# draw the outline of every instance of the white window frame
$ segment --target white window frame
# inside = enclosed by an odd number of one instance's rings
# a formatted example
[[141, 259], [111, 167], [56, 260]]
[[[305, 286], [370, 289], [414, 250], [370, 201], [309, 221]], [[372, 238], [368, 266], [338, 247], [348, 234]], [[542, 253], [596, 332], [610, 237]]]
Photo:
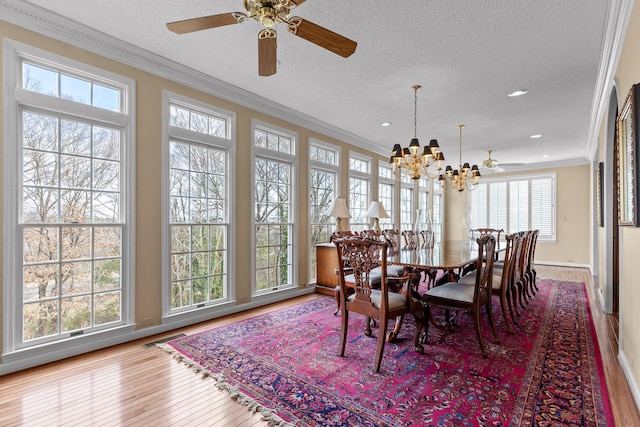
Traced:
[[433, 184], [433, 188], [431, 218], [433, 228], [435, 243], [438, 244], [442, 244], [442, 233], [444, 213], [443, 198], [443, 184], [439, 181], [435, 180]]
[[395, 175], [393, 173], [393, 169], [391, 165], [380, 160], [378, 162], [378, 170], [390, 171], [390, 177], [385, 177], [382, 173], [378, 173], [378, 201], [382, 203], [381, 196], [381, 190], [383, 186], [391, 186], [391, 197], [390, 203], [383, 203], [383, 206], [390, 217], [390, 218], [379, 219], [381, 229], [395, 228], [395, 192], [397, 191]]
[[[506, 193], [507, 201], [506, 205], [507, 213], [507, 227], [504, 229], [506, 234], [518, 231], [526, 231], [524, 230], [511, 230], [510, 221], [510, 183], [513, 182], [527, 181], [528, 189], [528, 214], [527, 212], [528, 224], [526, 229], [532, 229], [536, 228], [531, 223], [532, 212], [531, 205], [531, 181], [539, 179], [547, 179], [551, 180], [552, 190], [551, 205], [551, 234], [546, 234], [540, 233], [537, 241], [553, 243], [557, 242], [557, 187], [556, 172], [552, 173], [533, 174], [523, 175], [518, 175], [501, 178], [483, 178], [481, 182], [488, 184], [492, 183], [503, 182], [507, 183]], [[472, 202], [473, 192], [469, 192], [468, 197], [469, 214], [472, 215]], [[479, 227], [485, 227], [483, 220], [475, 219], [474, 224]]]
[[[265, 122], [252, 118], [251, 131], [252, 164], [255, 164], [257, 158], [261, 157], [291, 164], [291, 210], [290, 214], [291, 230], [291, 283], [285, 285], [276, 289], [270, 288], [263, 290], [257, 290], [256, 269], [257, 263], [255, 250], [251, 253], [252, 279], [252, 297], [258, 297], [272, 294], [276, 292], [288, 291], [297, 288], [296, 282], [298, 275], [298, 249], [299, 245], [297, 229], [297, 204], [298, 184], [297, 180], [298, 160], [298, 144], [299, 138], [297, 133], [287, 129]], [[255, 134], [257, 129], [261, 129], [291, 138], [291, 154], [281, 152], [260, 147], [256, 147]], [[255, 223], [255, 173], [251, 169], [252, 207], [251, 211], [252, 215], [251, 219], [252, 229], [251, 237], [252, 239], [252, 248], [256, 248]]]
[[[162, 250], [163, 267], [161, 273], [162, 283], [162, 309], [163, 323], [180, 322], [190, 318], [199, 317], [224, 310], [234, 305], [235, 293], [235, 233], [235, 180], [230, 178], [235, 175], [236, 131], [236, 113], [165, 90], [162, 91], [162, 126], [163, 130], [162, 143]], [[190, 144], [200, 144], [204, 146], [227, 151], [227, 161], [226, 165], [227, 185], [226, 213], [227, 223], [227, 256], [225, 261], [226, 273], [226, 282], [225, 298], [218, 300], [192, 306], [175, 309], [171, 309], [171, 279], [170, 275], [171, 261], [171, 245], [169, 207], [169, 175], [170, 145], [172, 139]], [[195, 111], [210, 115], [219, 115], [227, 119], [226, 137], [222, 138], [171, 126], [170, 121], [170, 105], [177, 105], [189, 110]]]
[[[334, 198], [340, 196], [340, 173], [341, 147], [321, 141], [313, 138], [309, 138], [309, 156], [308, 160], [309, 182], [309, 187], [311, 186], [311, 174], [312, 170], [317, 170], [334, 174]], [[309, 224], [309, 234], [310, 238], [309, 242], [310, 252], [309, 260], [310, 266], [309, 279], [309, 283], [316, 283], [315, 252], [315, 243], [311, 240], [312, 232], [312, 227], [321, 223], [311, 223], [311, 205], [308, 212]], [[311, 146], [334, 152], [336, 159], [335, 164], [331, 164], [314, 160], [311, 159]], [[326, 225], [335, 229], [335, 223], [331, 217], [327, 217]], [[311, 187], [308, 192], [311, 194]], [[316, 242], [319, 243], [326, 243], [324, 242]]]
[[[400, 213], [399, 220], [400, 232], [407, 230], [413, 230], [416, 219], [416, 208], [417, 202], [416, 202], [418, 190], [419, 187], [417, 181], [412, 179], [409, 175], [403, 175], [400, 180]], [[405, 192], [410, 191], [411, 197], [407, 202], [409, 203], [409, 211], [403, 210], [403, 205], [405, 201], [403, 198]], [[403, 214], [408, 213], [410, 222], [403, 222]]]
[[[372, 200], [372, 158], [355, 152], [349, 152], [349, 173], [348, 206], [350, 213], [352, 217], [349, 221], [349, 229], [353, 231], [361, 231], [365, 229], [371, 229], [372, 220], [367, 220], [367, 222], [356, 223], [355, 207], [352, 202], [351, 185], [351, 179], [353, 178], [362, 180], [367, 182], [367, 199], [363, 208], [363, 215], [367, 212]], [[351, 168], [351, 159], [357, 160], [367, 163], [368, 172], [364, 172], [352, 169]]]
[[[128, 333], [134, 331], [135, 282], [135, 81], [119, 75], [9, 39], [4, 39], [3, 46], [4, 102], [4, 118], [3, 245], [3, 300], [2, 304], [3, 342], [3, 362], [10, 362], [27, 356], [42, 357], [57, 351], [67, 351], [76, 346], [80, 347], [97, 341], [102, 337]], [[87, 334], [67, 333], [28, 343], [23, 343], [22, 306], [22, 287], [17, 285], [22, 283], [22, 263], [23, 244], [18, 228], [22, 220], [21, 203], [22, 166], [19, 162], [21, 149], [15, 142], [21, 139], [21, 116], [24, 108], [37, 109], [61, 116], [78, 117], [91, 123], [102, 123], [122, 129], [121, 148], [120, 194], [121, 260], [121, 321], [94, 328]], [[61, 98], [21, 89], [21, 65], [23, 61], [51, 68], [57, 71], [87, 77], [96, 82], [101, 82], [120, 89], [121, 97], [120, 102], [121, 112], [110, 111]]]

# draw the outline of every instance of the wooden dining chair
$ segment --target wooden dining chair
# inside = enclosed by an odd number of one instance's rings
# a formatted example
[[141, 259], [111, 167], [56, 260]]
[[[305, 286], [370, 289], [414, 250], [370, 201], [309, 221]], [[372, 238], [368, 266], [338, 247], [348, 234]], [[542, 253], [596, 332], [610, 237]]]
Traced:
[[398, 230], [394, 229], [382, 229], [382, 235], [384, 239], [388, 245], [388, 256], [393, 256], [397, 255], [400, 245], [400, 234]]
[[433, 231], [431, 230], [420, 230], [420, 235], [422, 238], [421, 248], [426, 249], [433, 249], [433, 248], [435, 244], [435, 236]]
[[403, 248], [403, 249], [408, 250], [412, 250], [417, 249], [418, 246], [416, 234], [413, 230], [405, 230], [401, 232], [404, 239], [405, 244]]
[[359, 234], [361, 237], [376, 240], [382, 240], [383, 238], [381, 232], [373, 229], [368, 229], [366, 230], [361, 230]]
[[514, 261], [513, 272], [511, 276], [511, 287], [515, 290], [512, 296], [513, 300], [513, 307], [517, 317], [521, 317], [520, 309], [524, 310], [526, 307], [525, 298], [524, 294], [525, 290], [526, 279], [524, 275], [524, 266], [526, 242], [526, 233], [521, 231], [522, 232], [517, 232], [517, 238], [514, 243], [513, 254]]
[[[513, 306], [514, 298], [514, 293], [518, 292], [513, 287], [512, 280], [515, 264], [514, 252], [515, 244], [520, 236], [520, 233], [513, 233], [505, 236], [505, 246], [502, 265], [498, 266], [494, 263], [491, 294], [499, 299], [506, 329], [510, 333], [514, 332], [512, 328], [507, 315], [507, 311], [509, 311], [512, 323], [517, 325], [517, 321]], [[475, 285], [477, 270], [474, 271], [460, 278], [459, 283], [471, 286]]]
[[471, 229], [470, 232], [473, 237], [481, 237], [485, 235], [493, 235], [496, 239], [496, 261], [498, 261], [497, 257], [501, 248], [501, 235], [504, 231], [504, 229], [488, 228], [479, 228], [475, 229]]
[[537, 272], [535, 269], [534, 258], [535, 260], [535, 251], [538, 237], [540, 229], [536, 229], [532, 231], [531, 240], [528, 253], [527, 255], [525, 271], [525, 276], [527, 277], [530, 289], [535, 294], [539, 290], [536, 282], [537, 276]]
[[425, 342], [428, 335], [429, 323], [441, 327], [432, 319], [432, 308], [439, 307], [448, 310], [467, 311], [472, 314], [475, 330], [483, 357], [488, 357], [482, 337], [480, 325], [480, 308], [485, 307], [486, 314], [494, 336], [496, 343], [500, 343], [492, 316], [491, 303], [492, 284], [496, 239], [490, 235], [485, 235], [476, 239], [478, 246], [476, 266], [476, 278], [473, 287], [457, 282], [450, 282], [429, 289], [422, 297], [422, 302], [425, 312], [423, 321], [418, 324], [413, 342], [417, 342], [421, 329], [425, 328]]
[[[386, 256], [388, 246], [386, 242], [357, 237], [347, 237], [333, 241], [338, 251], [339, 269], [339, 283], [341, 295], [341, 309], [342, 315], [339, 351], [340, 356], [344, 357], [348, 330], [350, 313], [356, 313], [366, 316], [366, 328], [364, 332], [366, 336], [372, 336], [371, 319], [377, 319], [379, 323], [377, 342], [373, 368], [377, 373], [380, 368], [387, 335], [388, 320], [401, 318], [409, 312], [409, 300], [410, 296], [409, 292], [399, 293], [391, 292], [388, 285]], [[373, 271], [380, 268], [380, 286], [377, 290], [372, 284]], [[344, 265], [350, 265], [351, 272], [346, 275]], [[409, 275], [401, 279], [408, 283]], [[349, 288], [354, 290], [352, 294], [347, 293]]]

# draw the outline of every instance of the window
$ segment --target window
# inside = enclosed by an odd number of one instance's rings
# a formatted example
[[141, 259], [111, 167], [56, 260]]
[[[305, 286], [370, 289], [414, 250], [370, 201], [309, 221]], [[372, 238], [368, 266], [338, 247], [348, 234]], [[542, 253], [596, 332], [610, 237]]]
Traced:
[[469, 192], [469, 200], [471, 220], [470, 228], [502, 228], [508, 233], [533, 229], [540, 229], [539, 240], [544, 241], [555, 241], [555, 175], [550, 174], [530, 176], [520, 176], [497, 180], [483, 180], [474, 191]]
[[166, 186], [165, 195], [168, 222], [164, 239], [167, 248], [165, 252], [167, 270], [164, 275], [165, 314], [175, 314], [209, 306], [227, 300], [229, 296], [229, 183], [226, 176], [231, 176], [229, 162], [234, 114], [170, 93], [164, 92], [165, 119], [168, 123], [167, 147], [165, 153]]
[[430, 194], [430, 187], [431, 181], [428, 177], [424, 176], [419, 179], [418, 184], [419, 184], [418, 191], [419, 198], [418, 203], [417, 213], [418, 231], [423, 230], [432, 229], [432, 224], [429, 223], [431, 207]]
[[132, 322], [131, 302], [133, 293], [132, 250], [134, 231], [130, 224], [133, 217], [134, 160], [125, 153], [135, 152], [131, 114], [133, 110], [134, 81], [15, 42], [5, 42], [5, 78], [14, 89], [5, 94], [5, 127], [4, 166], [6, 177], [4, 181], [4, 268], [5, 298], [3, 302], [3, 328], [8, 343], [7, 352], [122, 326]]
[[435, 243], [438, 244], [438, 243], [443, 244], [442, 237], [442, 193], [434, 190], [433, 201], [433, 205], [432, 218], [434, 235]]
[[406, 175], [401, 178], [400, 201], [400, 230], [402, 231], [414, 229], [414, 191], [415, 185], [414, 180], [411, 179], [410, 175]]
[[310, 179], [309, 198], [309, 219], [311, 230], [311, 241], [312, 273], [311, 282], [315, 278], [316, 266], [316, 256], [315, 245], [328, 242], [331, 234], [335, 228], [335, 224], [327, 214], [328, 209], [338, 193], [340, 151], [337, 147], [311, 140], [309, 150]]
[[371, 182], [371, 159], [352, 154], [350, 154], [350, 161], [349, 196], [349, 209], [352, 217], [349, 222], [351, 231], [360, 231], [371, 228], [370, 221], [366, 216], [371, 200], [370, 192]]
[[254, 149], [255, 153], [254, 190], [255, 240], [255, 289], [257, 293], [293, 286], [295, 249], [294, 245], [295, 191], [293, 180], [294, 174], [296, 137], [289, 132], [259, 123], [254, 123]]
[[386, 164], [379, 163], [379, 176], [378, 201], [381, 202], [389, 216], [389, 218], [380, 218], [379, 222], [381, 229], [390, 229], [394, 228], [394, 205], [395, 183], [392, 167]]

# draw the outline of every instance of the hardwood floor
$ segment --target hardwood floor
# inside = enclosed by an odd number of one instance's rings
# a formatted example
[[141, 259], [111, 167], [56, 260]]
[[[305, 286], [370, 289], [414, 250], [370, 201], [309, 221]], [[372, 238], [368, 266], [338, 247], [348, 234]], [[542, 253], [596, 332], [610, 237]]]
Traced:
[[[145, 344], [181, 333], [189, 334], [221, 325], [317, 296], [309, 295], [294, 300], [207, 322], [160, 335], [128, 343], [8, 375], [0, 378], [0, 426], [85, 426], [89, 425], [110, 426], [122, 425], [133, 426], [236, 426], [251, 427], [268, 425], [258, 414], [252, 414], [243, 406], [230, 399], [227, 392], [218, 390], [211, 379], [203, 378], [156, 347], [144, 347]], [[588, 284], [589, 294], [615, 420], [617, 426], [640, 426], [640, 418], [628, 386], [617, 361], [617, 317], [603, 314], [594, 298], [589, 271], [585, 269], [536, 265], [539, 278], [582, 281]]]

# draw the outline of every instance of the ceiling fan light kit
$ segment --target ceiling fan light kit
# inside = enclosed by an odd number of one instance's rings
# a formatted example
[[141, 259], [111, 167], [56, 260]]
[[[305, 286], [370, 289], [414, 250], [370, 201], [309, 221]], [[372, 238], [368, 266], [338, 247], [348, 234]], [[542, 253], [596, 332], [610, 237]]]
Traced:
[[277, 65], [277, 33], [274, 27], [280, 23], [286, 24], [287, 30], [291, 33], [345, 58], [353, 54], [357, 46], [356, 42], [314, 23], [299, 17], [289, 17], [291, 10], [301, 5], [306, 0], [280, 0], [266, 1], [244, 0], [244, 6], [247, 12], [234, 12], [189, 19], [167, 23], [168, 29], [178, 34], [184, 34], [229, 25], [243, 23], [250, 18], [256, 20], [264, 27], [258, 34], [258, 70], [260, 76], [269, 76], [276, 73]]

